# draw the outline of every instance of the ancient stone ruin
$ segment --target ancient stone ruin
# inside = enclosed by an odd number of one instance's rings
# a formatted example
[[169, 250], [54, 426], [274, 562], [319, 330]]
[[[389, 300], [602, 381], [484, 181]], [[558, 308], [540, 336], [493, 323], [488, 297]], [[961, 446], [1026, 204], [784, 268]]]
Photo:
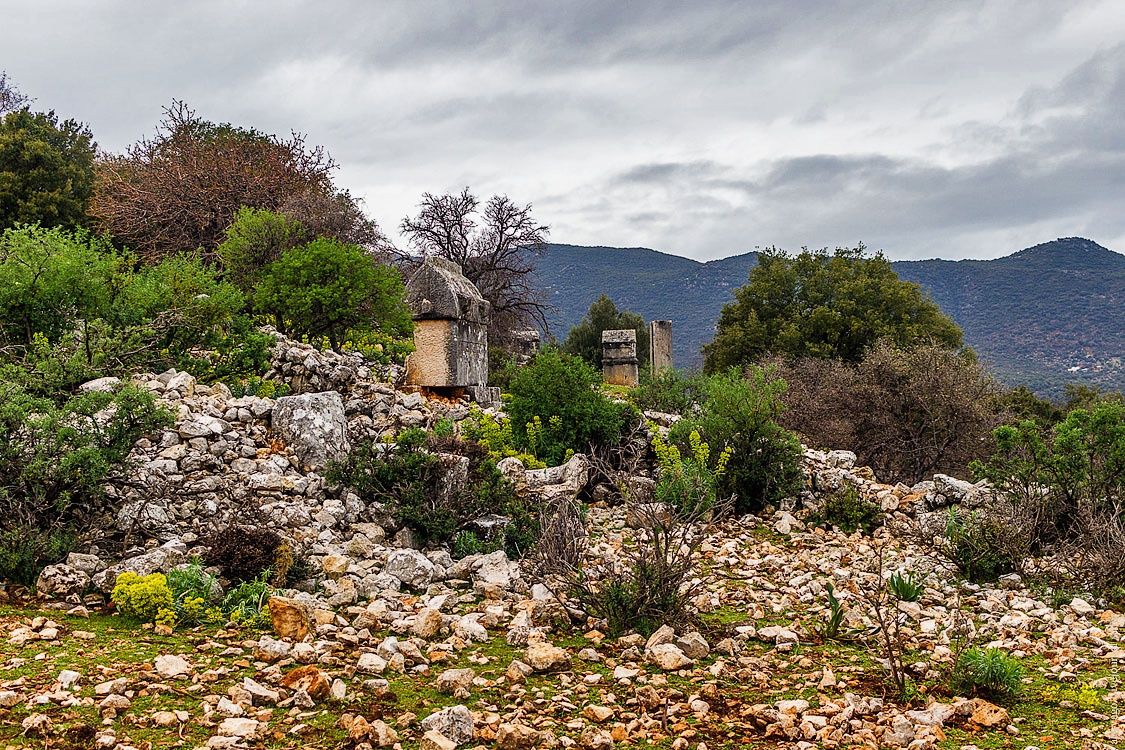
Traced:
[[521, 365], [525, 364], [539, 351], [541, 338], [540, 333], [537, 329], [528, 329], [526, 330], [516, 331], [513, 335], [513, 348], [517, 363]]
[[603, 377], [606, 384], [634, 387], [639, 384], [639, 366], [636, 349], [636, 331], [632, 329], [602, 331], [603, 355]]
[[460, 266], [448, 260], [433, 257], [427, 259], [406, 285], [406, 299], [415, 321], [414, 334], [415, 350], [406, 360], [406, 381], [408, 385], [426, 388], [445, 395], [455, 396], [466, 393], [482, 404], [493, 404], [499, 401], [498, 389], [487, 388], [488, 366], [488, 330], [490, 306], [477, 289], [462, 273]]
[[649, 323], [650, 342], [649, 343], [650, 361], [653, 372], [657, 372], [663, 369], [672, 369], [673, 365], [672, 354], [672, 342], [671, 321], [665, 320], [654, 320]]

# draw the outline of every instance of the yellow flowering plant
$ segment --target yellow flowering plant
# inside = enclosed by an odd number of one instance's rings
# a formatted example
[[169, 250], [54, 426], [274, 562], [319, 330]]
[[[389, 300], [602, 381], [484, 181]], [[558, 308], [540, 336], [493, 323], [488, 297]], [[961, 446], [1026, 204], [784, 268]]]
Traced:
[[657, 499], [686, 511], [708, 510], [716, 504], [718, 482], [725, 472], [733, 452], [730, 447], [724, 447], [712, 462], [710, 445], [702, 439], [698, 431], [691, 431], [689, 438], [690, 455], [684, 456], [678, 446], [666, 442], [661, 436], [655, 424], [650, 422], [649, 429], [652, 436], [651, 445], [660, 465], [660, 476], [656, 490]]

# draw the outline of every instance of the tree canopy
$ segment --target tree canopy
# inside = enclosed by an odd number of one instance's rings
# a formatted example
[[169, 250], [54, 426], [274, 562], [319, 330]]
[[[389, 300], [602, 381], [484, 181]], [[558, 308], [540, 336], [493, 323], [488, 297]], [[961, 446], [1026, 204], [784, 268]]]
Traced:
[[26, 107], [8, 113], [0, 122], [0, 228], [23, 224], [38, 223], [45, 227], [78, 226], [86, 224], [86, 211], [93, 185], [96, 148], [90, 129], [70, 118], [60, 124], [54, 112], [34, 113]]
[[98, 161], [91, 210], [100, 228], [150, 262], [178, 252], [201, 250], [206, 258], [214, 259], [214, 253], [239, 209], [244, 206], [279, 211], [302, 222], [313, 236], [330, 236], [346, 243], [377, 247], [386, 243], [373, 221], [366, 219], [356, 200], [334, 186], [331, 177], [336, 165], [322, 147], [309, 147], [302, 135], [294, 133], [288, 139], [228, 124], [216, 124], [200, 118], [182, 102], [172, 102], [153, 137], [143, 138], [120, 155], [110, 155]]
[[952, 320], [945, 316], [918, 285], [900, 279], [882, 253], [868, 254], [862, 244], [854, 249], [803, 251], [795, 256], [773, 249], [761, 253], [747, 283], [735, 292], [735, 300], [723, 307], [713, 341], [703, 347], [705, 371], [714, 372], [751, 362], [769, 353], [789, 357], [810, 357], [857, 362], [874, 342], [884, 337], [900, 347], [930, 340], [953, 350], [962, 347], [962, 331]]
[[581, 322], [572, 328], [563, 344], [563, 350], [567, 353], [579, 356], [597, 368], [602, 367], [602, 333], [606, 330], [616, 330], [633, 329], [637, 331], [637, 357], [642, 368], [649, 363], [649, 331], [642, 316], [625, 310], [619, 310], [611, 299], [604, 293], [591, 304], [588, 312]]

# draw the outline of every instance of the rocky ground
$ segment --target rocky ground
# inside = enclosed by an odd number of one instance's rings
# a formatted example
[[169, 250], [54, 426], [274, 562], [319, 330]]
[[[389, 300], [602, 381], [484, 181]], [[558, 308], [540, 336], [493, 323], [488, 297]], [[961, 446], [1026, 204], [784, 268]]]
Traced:
[[[790, 747], [1099, 748], [1125, 740], [1125, 719], [1115, 718], [1125, 693], [1124, 615], [1077, 598], [1053, 607], [1012, 576], [996, 587], [967, 586], [901, 541], [803, 528], [781, 513], [776, 518], [731, 520], [713, 529], [700, 551], [699, 630], [613, 638], [572, 626], [555, 597], [542, 585], [528, 586], [517, 568], [496, 557], [464, 563], [448, 577], [333, 608], [323, 594], [276, 603], [278, 631], [287, 634], [205, 630], [161, 634], [80, 606], [11, 603], [0, 609], [3, 646], [0, 664], [0, 741], [9, 747], [109, 748], [192, 747], [412, 748], [659, 747], [677, 748]], [[895, 701], [866, 626], [871, 623], [859, 601], [848, 601], [847, 639], [825, 642], [814, 635], [825, 614], [824, 583], [846, 592], [848, 581], [868, 576], [876, 547], [885, 544], [886, 567], [925, 574], [926, 589], [918, 603], [903, 605], [909, 618], [908, 664], [921, 689], [911, 702]], [[972, 619], [979, 644], [1000, 647], [1019, 657], [1027, 669], [1023, 698], [1000, 705], [950, 694], [941, 687], [941, 674], [951, 657], [952, 601]], [[588, 517], [596, 552], [631, 543], [623, 508], [592, 508]], [[301, 640], [305, 613], [313, 630]]]
[[[324, 464], [363, 440], [468, 417], [469, 403], [396, 390], [394, 367], [376, 374], [360, 357], [328, 353], [282, 339], [275, 350], [270, 380], [287, 384], [293, 397], [240, 396], [174, 371], [138, 379], [176, 413], [175, 424], [134, 446], [135, 474], [89, 524], [108, 532], [39, 577], [36, 599], [17, 588], [0, 588], [0, 747], [62, 748], [449, 748], [657, 747], [684, 750], [749, 747], [1078, 748], [1125, 747], [1125, 723], [1117, 715], [1125, 696], [1124, 615], [1086, 597], [1030, 589], [1017, 575], [985, 587], [966, 584], [908, 540], [887, 530], [942, 514], [946, 506], [987, 503], [985, 488], [940, 475], [915, 487], [881, 485], [846, 452], [806, 452], [803, 511], [727, 520], [712, 526], [697, 553], [693, 627], [611, 639], [593, 622], [577, 622], [557, 579], [537, 580], [501, 552], [453, 560], [447, 550], [426, 550], [382, 512], [323, 480]], [[273, 630], [140, 627], [107, 609], [106, 596], [120, 572], [168, 571], [200, 552], [203, 538], [248, 503], [308, 561], [314, 575], [270, 602]], [[591, 563], [611, 558], [639, 540], [627, 506], [605, 504], [613, 489], [595, 483], [583, 456], [561, 467], [526, 472], [515, 458], [502, 460], [500, 468], [524, 490], [546, 498], [593, 499], [586, 515]], [[862, 590], [877, 579], [876, 559], [886, 572], [913, 571], [926, 584], [919, 601], [904, 603], [906, 660], [915, 689], [903, 700], [892, 689]], [[948, 691], [944, 678], [963, 631], [976, 644], [1004, 649], [1026, 668], [1022, 696], [1000, 704]], [[822, 496], [847, 487], [881, 507], [891, 523], [871, 536], [805, 527]], [[823, 638], [830, 582], [847, 608], [839, 637]], [[628, 479], [633, 488], [652, 487], [651, 472]], [[668, 415], [647, 415], [666, 425]]]

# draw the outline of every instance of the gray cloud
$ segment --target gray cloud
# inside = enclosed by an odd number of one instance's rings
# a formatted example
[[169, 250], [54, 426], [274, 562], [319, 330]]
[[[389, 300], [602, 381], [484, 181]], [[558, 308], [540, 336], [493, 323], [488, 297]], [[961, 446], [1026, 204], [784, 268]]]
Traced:
[[942, 3], [794, 0], [615, 3], [490, 0], [479, 2], [275, 2], [97, 3], [0, 1], [6, 47], [0, 66], [44, 107], [89, 121], [103, 147], [117, 151], [151, 130], [172, 97], [185, 99], [206, 117], [278, 132], [301, 131], [328, 148], [341, 164], [339, 183], [366, 198], [370, 214], [391, 231], [424, 192], [472, 188], [532, 202], [558, 242], [643, 246], [705, 259], [772, 244], [791, 248], [864, 242], [894, 257], [995, 257], [1056, 236], [1080, 234], [1125, 251], [1125, 219], [1118, 207], [1125, 157], [1125, 46], [1125, 20], [1111, 2], [1020, 2], [970, 0]]

